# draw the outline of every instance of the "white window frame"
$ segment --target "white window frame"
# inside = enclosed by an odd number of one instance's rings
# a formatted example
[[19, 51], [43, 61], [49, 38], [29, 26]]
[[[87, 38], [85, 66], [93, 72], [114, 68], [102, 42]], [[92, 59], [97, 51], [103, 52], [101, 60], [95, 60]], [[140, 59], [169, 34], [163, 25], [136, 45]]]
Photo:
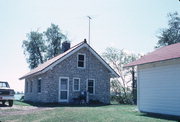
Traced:
[[93, 80], [93, 86], [94, 84], [93, 89], [93, 93], [88, 93], [91, 95], [95, 95], [95, 79], [87, 79], [86, 87], [87, 85], [86, 89], [88, 92], [88, 82], [89, 80]]
[[[77, 77], [73, 78], [73, 91], [80, 91], [80, 78], [75, 78]], [[74, 85], [75, 79], [78, 79], [79, 81], [79, 85], [78, 90], [76, 90], [74, 89]]]
[[[37, 87], [37, 91], [39, 95], [42, 91], [42, 78], [38, 78]], [[39, 83], [38, 85], [39, 81], [40, 79], [41, 81], [40, 87], [41, 91], [39, 93]]]
[[[77, 68], [84, 69], [86, 68], [86, 54], [84, 53], [78, 53], [77, 56]], [[78, 64], [79, 59], [79, 55], [83, 55], [84, 57], [84, 67], [79, 67]]]

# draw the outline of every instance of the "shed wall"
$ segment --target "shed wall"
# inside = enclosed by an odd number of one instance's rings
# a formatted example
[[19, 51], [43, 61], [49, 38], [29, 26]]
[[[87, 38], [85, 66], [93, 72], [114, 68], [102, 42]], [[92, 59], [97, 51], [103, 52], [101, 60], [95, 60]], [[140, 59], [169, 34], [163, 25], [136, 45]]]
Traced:
[[140, 111], [147, 112], [164, 114], [180, 116], [180, 59], [174, 59], [172, 60], [171, 60], [159, 62], [148, 64], [138, 66], [138, 106]]

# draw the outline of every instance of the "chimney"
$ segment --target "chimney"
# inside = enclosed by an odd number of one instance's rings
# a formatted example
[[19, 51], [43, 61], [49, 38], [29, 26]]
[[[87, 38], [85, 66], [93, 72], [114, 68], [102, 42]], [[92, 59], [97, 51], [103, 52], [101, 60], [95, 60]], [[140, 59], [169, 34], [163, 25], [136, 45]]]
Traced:
[[86, 38], [84, 39], [84, 43], [87, 43]]
[[62, 51], [64, 52], [70, 49], [70, 42], [66, 41], [65, 40], [62, 44]]

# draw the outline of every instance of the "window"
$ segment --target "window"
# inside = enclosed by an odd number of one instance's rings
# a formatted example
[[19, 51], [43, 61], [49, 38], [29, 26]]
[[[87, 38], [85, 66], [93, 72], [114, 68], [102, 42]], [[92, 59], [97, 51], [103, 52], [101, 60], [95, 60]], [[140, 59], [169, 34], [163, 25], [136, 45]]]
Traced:
[[39, 78], [38, 81], [37, 86], [37, 90], [39, 94], [41, 91], [41, 78]]
[[78, 63], [77, 61], [78, 65], [78, 68], [85, 68], [85, 54], [78, 54]]
[[80, 79], [78, 78], [74, 78], [73, 81], [73, 90], [76, 91], [80, 91]]
[[30, 92], [32, 92], [33, 82], [31, 80], [30, 85]]
[[26, 93], [28, 93], [28, 89], [29, 85], [28, 87], [28, 81], [26, 81]]
[[3, 88], [1, 87], [9, 88], [9, 86], [7, 82], [0, 82], [0, 87]]
[[95, 92], [95, 81], [93, 80], [88, 80], [88, 91], [90, 94], [94, 94]]

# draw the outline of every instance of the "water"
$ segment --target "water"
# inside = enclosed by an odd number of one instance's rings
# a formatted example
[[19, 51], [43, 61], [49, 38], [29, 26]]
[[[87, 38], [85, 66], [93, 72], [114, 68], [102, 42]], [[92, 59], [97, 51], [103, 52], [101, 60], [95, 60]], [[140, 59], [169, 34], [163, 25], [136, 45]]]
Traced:
[[20, 100], [23, 95], [24, 97], [24, 94], [15, 94], [14, 96], [15, 100]]

